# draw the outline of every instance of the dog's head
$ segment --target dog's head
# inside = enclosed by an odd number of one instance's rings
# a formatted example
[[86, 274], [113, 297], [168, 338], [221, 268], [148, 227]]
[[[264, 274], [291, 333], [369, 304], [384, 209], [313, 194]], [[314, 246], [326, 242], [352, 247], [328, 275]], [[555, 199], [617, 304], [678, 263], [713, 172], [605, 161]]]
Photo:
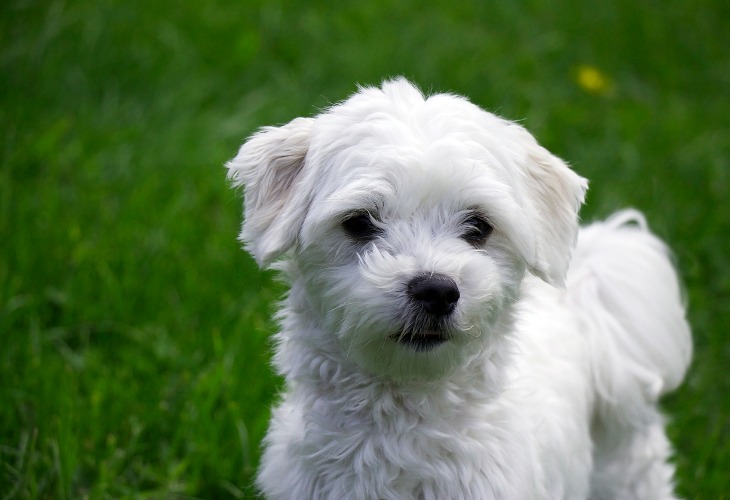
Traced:
[[264, 128], [249, 139], [228, 166], [233, 184], [245, 186], [245, 220], [240, 238], [261, 266], [267, 266], [288, 252], [298, 282], [315, 317], [337, 346], [340, 354], [370, 372], [396, 379], [438, 377], [485, 349], [504, 313], [516, 300], [526, 270], [557, 287], [563, 285], [578, 227], [577, 214], [587, 183], [542, 147], [524, 128], [486, 112], [457, 95], [437, 94], [427, 98], [402, 78], [377, 88], [366, 88], [314, 118], [297, 118], [285, 126]]

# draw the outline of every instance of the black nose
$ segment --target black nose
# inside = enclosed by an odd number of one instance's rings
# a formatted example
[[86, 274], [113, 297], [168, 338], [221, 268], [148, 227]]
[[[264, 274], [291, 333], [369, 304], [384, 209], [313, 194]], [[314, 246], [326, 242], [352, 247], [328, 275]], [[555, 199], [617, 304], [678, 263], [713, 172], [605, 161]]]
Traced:
[[460, 292], [455, 282], [450, 278], [446, 276], [438, 274], [430, 274], [415, 277], [408, 284], [408, 294], [429, 313], [438, 316], [445, 316], [451, 314], [455, 308], [456, 304], [460, 297]]

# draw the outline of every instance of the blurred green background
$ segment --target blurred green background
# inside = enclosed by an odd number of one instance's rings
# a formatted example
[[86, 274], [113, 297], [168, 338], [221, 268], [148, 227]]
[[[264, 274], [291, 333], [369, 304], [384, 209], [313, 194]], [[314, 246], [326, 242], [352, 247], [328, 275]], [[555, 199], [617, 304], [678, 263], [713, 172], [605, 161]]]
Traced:
[[0, 492], [3, 498], [248, 497], [271, 402], [280, 383], [268, 369], [272, 310], [283, 289], [238, 248], [241, 196], [227, 187], [223, 165], [257, 126], [282, 123], [347, 97], [359, 84], [377, 84], [388, 76], [406, 75], [428, 91], [446, 90], [464, 94], [483, 107], [525, 124], [544, 144], [592, 181], [583, 220], [598, 218], [629, 204], [646, 212], [653, 228], [673, 246], [685, 281], [696, 345], [695, 361], [684, 387], [664, 401], [676, 450], [679, 494], [692, 498], [720, 498], [730, 490], [730, 352], [725, 331], [730, 322], [730, 212], [728, 208], [730, 141], [730, 4], [725, 0], [668, 0], [464, 2], [358, 1], [51, 1], [5, 0], [0, 7]]

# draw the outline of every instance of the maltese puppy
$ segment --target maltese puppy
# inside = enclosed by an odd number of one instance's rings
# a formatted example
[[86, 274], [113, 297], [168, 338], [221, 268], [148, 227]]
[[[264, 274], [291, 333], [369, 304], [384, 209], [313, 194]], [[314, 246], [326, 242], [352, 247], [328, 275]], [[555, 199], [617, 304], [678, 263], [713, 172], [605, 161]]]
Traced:
[[272, 499], [656, 499], [673, 497], [671, 453], [657, 401], [680, 384], [691, 357], [691, 339], [676, 274], [664, 245], [650, 233], [641, 214], [629, 210], [579, 230], [577, 214], [588, 183], [538, 144], [524, 128], [480, 109], [462, 97], [448, 94], [425, 96], [404, 78], [364, 89], [313, 118], [298, 118], [283, 126], [263, 128], [249, 139], [227, 166], [233, 185], [245, 187], [245, 219], [240, 238], [259, 265], [280, 270], [291, 285], [280, 311], [274, 364], [287, 385], [273, 413], [257, 478], [259, 490]]

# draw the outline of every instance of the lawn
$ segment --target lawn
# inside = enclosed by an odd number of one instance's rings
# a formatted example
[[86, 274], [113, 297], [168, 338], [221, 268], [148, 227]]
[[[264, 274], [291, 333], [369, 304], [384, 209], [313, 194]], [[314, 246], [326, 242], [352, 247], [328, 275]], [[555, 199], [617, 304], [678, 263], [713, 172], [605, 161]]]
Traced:
[[730, 323], [730, 36], [730, 4], [726, 0], [450, 2], [221, 1], [5, 0], [0, 7], [0, 489], [3, 498], [248, 497], [270, 406], [280, 382], [268, 369], [272, 312], [282, 289], [270, 272], [260, 272], [237, 243], [241, 197], [227, 186], [223, 164], [255, 128], [311, 114], [353, 92], [358, 84], [376, 84], [388, 76], [406, 75], [427, 90], [447, 90], [467, 95], [477, 104], [525, 124], [544, 144], [592, 181], [583, 217], [586, 222], [629, 204], [644, 211], [655, 230], [671, 244], [685, 283], [696, 346], [695, 360], [684, 387], [664, 401], [676, 450], [679, 494], [689, 498], [722, 498], [730, 489], [730, 347], [725, 330]]

